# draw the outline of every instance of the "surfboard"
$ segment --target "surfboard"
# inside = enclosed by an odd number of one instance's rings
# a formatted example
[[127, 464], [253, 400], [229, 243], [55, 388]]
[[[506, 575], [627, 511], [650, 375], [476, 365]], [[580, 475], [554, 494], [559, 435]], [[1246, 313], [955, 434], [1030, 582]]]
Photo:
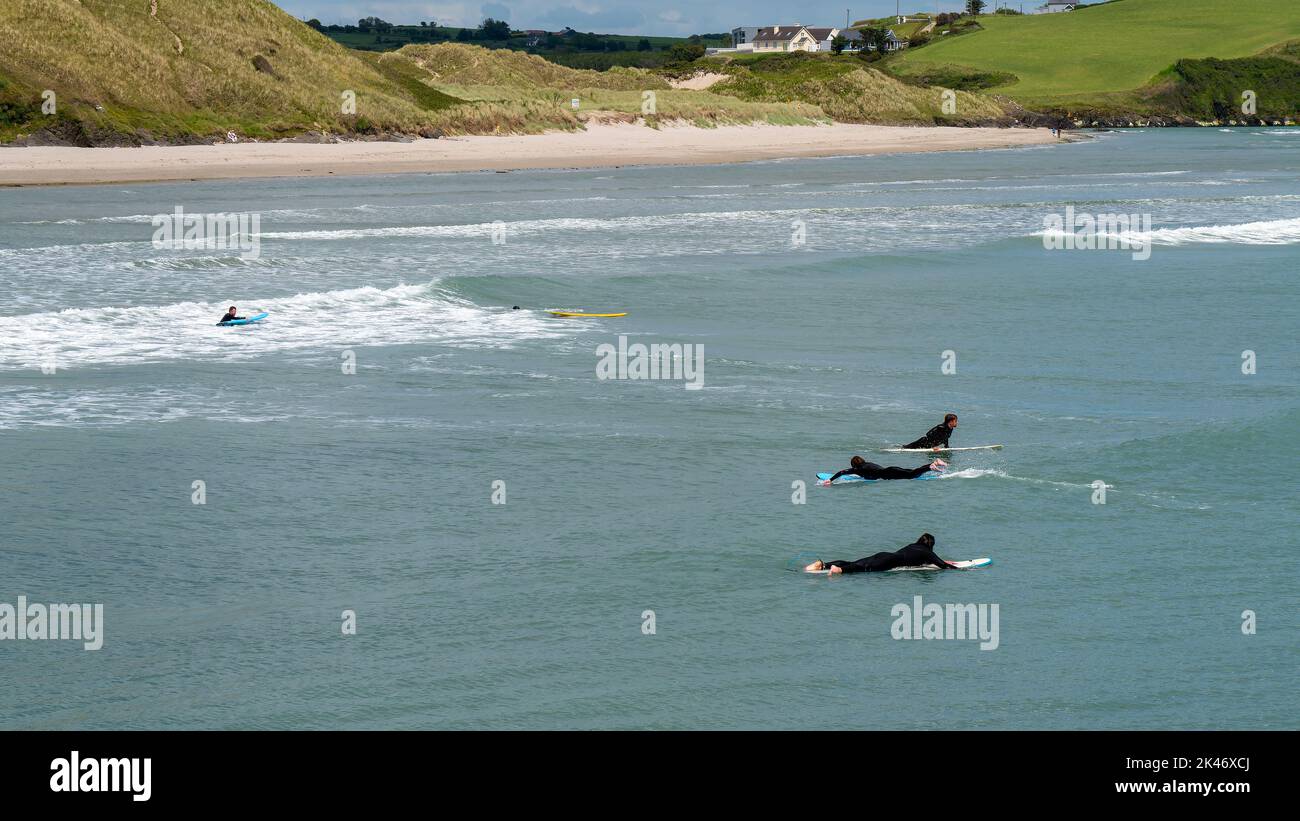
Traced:
[[[991, 558], [984, 557], [970, 560], [958, 560], [950, 561], [950, 564], [954, 565], [959, 569], [974, 569], [986, 567], [992, 564]], [[935, 565], [912, 566], [894, 568], [886, 572], [917, 571], [931, 571], [940, 569]], [[830, 569], [826, 569], [818, 571], [803, 570], [804, 573], [814, 575], [830, 575]]]
[[557, 317], [586, 318], [601, 318], [622, 317], [627, 315], [627, 312], [600, 313], [595, 313], [575, 311], [570, 311], [550, 309], [546, 312]]
[[952, 448], [926, 449], [888, 448], [879, 449], [879, 452], [896, 453], [947, 453], [965, 451], [992, 450], [1002, 449], [1004, 445], [992, 445], [961, 447]]
[[270, 315], [266, 311], [262, 313], [242, 319], [231, 320], [226, 322], [220, 322], [216, 324], [219, 326], [233, 326], [250, 324], [262, 320]]
[[[874, 483], [884, 481], [903, 481], [901, 480], [888, 480], [864, 479], [855, 475], [847, 475], [837, 479], [833, 486], [839, 486], [844, 484], [861, 483]], [[914, 480], [923, 480], [937, 478], [942, 474], [931, 471], [914, 478]], [[829, 480], [834, 475], [834, 473], [816, 473], [818, 479], [822, 482]]]

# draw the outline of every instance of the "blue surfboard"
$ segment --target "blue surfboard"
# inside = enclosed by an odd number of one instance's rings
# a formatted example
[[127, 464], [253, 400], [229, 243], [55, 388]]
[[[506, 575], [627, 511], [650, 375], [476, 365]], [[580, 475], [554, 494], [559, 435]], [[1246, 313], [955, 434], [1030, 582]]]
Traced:
[[233, 326], [250, 324], [265, 319], [270, 315], [266, 312], [265, 312], [246, 318], [217, 323], [218, 326]]
[[[834, 484], [837, 486], [844, 484], [857, 483], [874, 483], [882, 481], [900, 481], [898, 480], [888, 480], [864, 479], [855, 475], [846, 475], [837, 480]], [[931, 471], [914, 478], [914, 480], [922, 480], [938, 478], [941, 474]], [[818, 479], [824, 482], [830, 479], [834, 473], [816, 473]]]

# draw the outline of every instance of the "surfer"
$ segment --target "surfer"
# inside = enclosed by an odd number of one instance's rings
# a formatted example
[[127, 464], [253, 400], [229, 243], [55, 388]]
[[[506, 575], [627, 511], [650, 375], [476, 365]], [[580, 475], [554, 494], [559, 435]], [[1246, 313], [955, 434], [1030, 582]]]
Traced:
[[909, 444], [901, 446], [904, 449], [928, 449], [937, 450], [949, 447], [949, 439], [958, 422], [957, 414], [949, 413], [945, 415], [943, 423], [932, 428], [921, 438]]
[[947, 465], [942, 459], [936, 459], [929, 464], [914, 468], [907, 468], [892, 466], [887, 467], [871, 462], [866, 461], [863, 457], [855, 455], [851, 460], [851, 467], [836, 473], [823, 483], [828, 485], [844, 475], [854, 475], [863, 479], [882, 480], [915, 479], [929, 471], [941, 472]]
[[819, 571], [829, 569], [831, 575], [843, 573], [880, 572], [902, 567], [911, 567], [933, 565], [940, 569], [958, 569], [936, 555], [933, 550], [935, 539], [930, 533], [923, 533], [916, 542], [892, 552], [885, 551], [854, 561], [839, 560], [828, 562], [817, 560], [805, 568], [806, 571]]
[[218, 324], [228, 322], [234, 320], [241, 320], [246, 318], [244, 317], [236, 316], [237, 310], [235, 305], [230, 306], [228, 311], [221, 319]]

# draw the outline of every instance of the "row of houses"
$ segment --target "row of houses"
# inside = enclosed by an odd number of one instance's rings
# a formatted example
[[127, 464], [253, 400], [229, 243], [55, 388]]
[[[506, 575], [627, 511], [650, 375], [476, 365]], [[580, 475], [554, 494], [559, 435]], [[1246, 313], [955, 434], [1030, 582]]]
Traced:
[[[725, 49], [709, 49], [709, 53], [746, 52], [765, 53], [803, 51], [808, 52], [831, 51], [833, 42], [838, 35], [845, 40], [845, 51], [858, 51], [870, 48], [859, 30], [850, 28], [813, 27], [796, 24], [764, 27], [738, 27], [732, 30], [732, 47]], [[907, 42], [895, 36], [893, 30], [887, 30], [884, 51], [894, 51], [907, 47]]]

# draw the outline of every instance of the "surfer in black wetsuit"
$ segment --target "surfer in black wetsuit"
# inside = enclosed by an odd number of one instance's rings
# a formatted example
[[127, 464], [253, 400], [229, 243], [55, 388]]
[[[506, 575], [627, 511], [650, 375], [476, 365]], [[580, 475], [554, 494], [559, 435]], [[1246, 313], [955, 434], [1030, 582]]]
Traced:
[[232, 305], [227, 312], [218, 323], [219, 324], [239, 319], [245, 319], [245, 317], [236, 316], [237, 310], [236, 306]]
[[935, 539], [931, 534], [924, 533], [916, 542], [893, 552], [880, 552], [855, 561], [838, 560], [829, 562], [818, 560], [807, 566], [806, 571], [821, 571], [829, 568], [831, 575], [843, 573], [880, 572], [902, 567], [911, 567], [933, 565], [942, 570], [957, 568], [936, 555], [933, 550]]
[[902, 449], [931, 449], [935, 450], [949, 447], [949, 439], [958, 422], [957, 414], [947, 413], [943, 423], [932, 428], [921, 438], [909, 444], [903, 445]]
[[867, 461], [862, 456], [854, 456], [851, 460], [851, 467], [836, 473], [823, 483], [829, 485], [842, 476], [847, 475], [855, 475], [864, 479], [881, 480], [914, 479], [929, 471], [941, 472], [947, 465], [943, 460], [936, 459], [929, 464], [914, 468], [907, 468], [891, 466], [887, 467]]

